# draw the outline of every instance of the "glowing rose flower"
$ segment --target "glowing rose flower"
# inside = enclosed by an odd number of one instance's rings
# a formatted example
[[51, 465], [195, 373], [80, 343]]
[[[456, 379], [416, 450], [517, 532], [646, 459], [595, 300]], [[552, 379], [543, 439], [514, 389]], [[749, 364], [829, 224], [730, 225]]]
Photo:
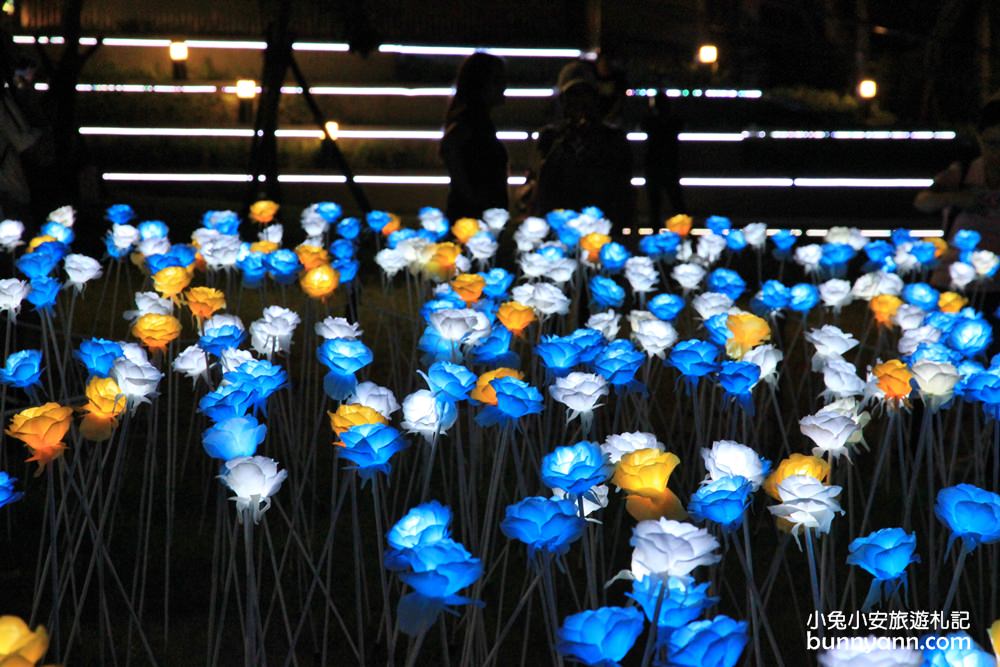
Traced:
[[674, 280], [682, 287], [685, 292], [689, 291], [698, 287], [706, 274], [706, 270], [698, 264], [686, 263], [676, 265], [673, 269], [671, 275]]
[[303, 244], [295, 247], [295, 252], [304, 269], [307, 271], [329, 263], [330, 259], [329, 253], [323, 247], [314, 245]]
[[892, 322], [899, 327], [904, 332], [919, 327], [925, 319], [926, 313], [922, 308], [911, 304], [903, 303], [898, 308], [892, 318]]
[[589, 430], [589, 423], [593, 410], [597, 408], [599, 400], [608, 394], [609, 390], [607, 381], [599, 375], [581, 372], [572, 372], [567, 375], [556, 379], [554, 384], [549, 387], [549, 391], [554, 399], [568, 408], [567, 422], [572, 420], [582, 415], [585, 432]]
[[795, 262], [801, 265], [807, 274], [816, 272], [819, 268], [823, 253], [820, 244], [808, 244], [797, 247], [794, 252], [794, 258]]
[[162, 298], [154, 292], [135, 292], [135, 298], [136, 310], [124, 311], [123, 316], [125, 320], [132, 321], [146, 314], [170, 315], [173, 311], [173, 302], [168, 299]]
[[690, 232], [693, 224], [693, 220], [691, 216], [684, 214], [677, 214], [668, 219], [665, 224], [666, 229], [682, 237], [686, 237]]
[[300, 287], [306, 295], [312, 298], [323, 300], [327, 299], [335, 291], [339, 284], [339, 273], [331, 266], [327, 264], [323, 264], [306, 271], [302, 274], [299, 280]]
[[777, 487], [778, 498], [782, 503], [768, 508], [772, 514], [790, 524], [792, 534], [797, 537], [803, 530], [812, 530], [819, 534], [828, 533], [835, 515], [845, 513], [837, 500], [842, 489], [838, 486], [828, 486], [809, 474], [797, 474], [785, 478]]
[[927, 360], [921, 360], [914, 363], [910, 370], [921, 397], [929, 410], [936, 410], [948, 403], [953, 398], [955, 386], [961, 378], [961, 376], [955, 366], [950, 363]]
[[235, 458], [224, 463], [219, 476], [223, 484], [233, 492], [239, 519], [242, 523], [244, 513], [249, 514], [255, 523], [260, 521], [261, 515], [269, 509], [271, 496], [278, 492], [287, 475], [287, 471], [278, 469], [277, 462], [267, 457], [259, 456]]
[[831, 279], [820, 284], [818, 288], [824, 305], [832, 309], [835, 313], [839, 313], [843, 307], [850, 304], [853, 299], [851, 285], [848, 281], [840, 279]]
[[181, 323], [171, 315], [150, 314], [141, 315], [132, 326], [131, 333], [150, 349], [164, 351], [170, 343], [178, 338], [181, 332]]
[[626, 261], [625, 268], [625, 276], [634, 292], [640, 294], [649, 292], [656, 288], [659, 281], [659, 272], [652, 260], [648, 257], [639, 255], [630, 258]]
[[744, 354], [741, 360], [747, 362], [755, 364], [760, 370], [759, 380], [774, 386], [778, 379], [777, 367], [783, 358], [783, 352], [777, 349], [772, 345], [760, 345], [752, 349]]
[[27, 282], [14, 278], [0, 279], [0, 312], [8, 312], [13, 320], [20, 311], [21, 304], [31, 290], [30, 286]]
[[897, 345], [897, 349], [900, 354], [904, 356], [909, 356], [915, 353], [919, 346], [937, 343], [941, 338], [942, 334], [941, 330], [929, 325], [925, 325], [910, 329], [905, 330], [899, 340]]
[[172, 299], [176, 297], [187, 288], [190, 283], [192, 278], [192, 274], [187, 268], [175, 266], [171, 266], [162, 269], [153, 276], [154, 289], [163, 297]]
[[360, 337], [363, 333], [359, 324], [348, 322], [345, 318], [328, 316], [323, 320], [315, 325], [315, 333], [325, 339], [342, 338], [353, 340]]
[[858, 376], [855, 366], [851, 363], [839, 357], [832, 357], [825, 360], [825, 365], [823, 369], [823, 374], [825, 386], [824, 395], [839, 398], [864, 395], [866, 386], [864, 380]]
[[155, 396], [162, 373], [147, 361], [130, 359], [125, 356], [115, 360], [112, 366], [111, 375], [115, 380], [126, 397], [130, 406], [134, 409], [138, 404], [150, 402], [151, 397]]
[[466, 248], [474, 259], [478, 260], [481, 264], [494, 256], [499, 248], [497, 241], [487, 232], [482, 232], [473, 236], [466, 244]]
[[708, 474], [704, 483], [728, 477], [742, 477], [750, 482], [754, 491], [761, 486], [771, 466], [770, 462], [760, 456], [748, 446], [729, 440], [714, 441], [711, 448], [702, 448], [701, 453]]
[[655, 449], [664, 452], [666, 448], [663, 443], [658, 441], [654, 434], [643, 432], [629, 432], [609, 435], [601, 446], [610, 463], [617, 464], [624, 455], [642, 449]]
[[971, 265], [965, 262], [959, 261], [955, 261], [949, 267], [950, 286], [954, 289], [960, 290], [964, 290], [977, 276], [975, 268]]
[[835, 400], [823, 407], [815, 414], [838, 414], [849, 418], [855, 423], [855, 430], [847, 436], [846, 444], [853, 446], [859, 445], [867, 447], [864, 438], [863, 428], [869, 423], [871, 416], [869, 412], [861, 410], [863, 404], [852, 397]]
[[195, 344], [189, 346], [179, 353], [174, 359], [172, 366], [174, 371], [183, 375], [196, 381], [199, 377], [207, 379], [208, 367], [208, 362], [207, 353]]
[[130, 248], [139, 241], [139, 234], [136, 228], [127, 224], [113, 224], [110, 236], [112, 244], [117, 248], [122, 250], [126, 250]]
[[489, 321], [483, 313], [468, 308], [464, 309], [444, 309], [432, 313], [429, 318], [430, 324], [439, 335], [445, 340], [455, 344], [459, 343], [474, 344], [488, 335], [491, 329]]
[[373, 382], [367, 381], [358, 383], [353, 393], [347, 400], [347, 402], [360, 404], [374, 409], [387, 419], [401, 408], [393, 392], [389, 389], [378, 385]]
[[760, 222], [748, 223], [743, 228], [744, 237], [748, 245], [755, 249], [762, 249], [765, 245], [767, 228], [766, 223]]
[[22, 237], [25, 229], [23, 223], [19, 221], [7, 219], [0, 222], [0, 247], [9, 252], [22, 244]]
[[85, 394], [88, 401], [81, 409], [85, 414], [80, 424], [80, 431], [84, 438], [97, 442], [108, 439], [117, 425], [117, 418], [126, 408], [126, 400], [120, 389], [113, 378], [92, 377], [87, 384]]
[[250, 351], [230, 347], [222, 350], [219, 357], [223, 374], [226, 374], [235, 371], [245, 363], [255, 360]]
[[266, 225], [272, 222], [280, 207], [276, 202], [268, 200], [260, 200], [250, 205], [249, 217], [255, 222], [262, 225]]
[[520, 225], [515, 233], [514, 238], [517, 247], [520, 252], [528, 252], [538, 245], [548, 234], [550, 229], [548, 224], [544, 219], [537, 217], [527, 217]]
[[595, 330], [601, 333], [604, 338], [609, 341], [614, 340], [618, 333], [620, 328], [620, 317], [614, 309], [609, 310], [591, 315], [586, 322], [586, 328]]
[[593, 264], [599, 263], [600, 251], [602, 247], [611, 241], [609, 236], [597, 232], [593, 232], [584, 236], [580, 239], [579, 246], [582, 251], [586, 254], [586, 260]]
[[[249, 248], [249, 252], [267, 255], [277, 251], [280, 247], [277, 242], [269, 240], [259, 240], [259, 241], [252, 243]], [[265, 229], [270, 229], [274, 228], [280, 230], [280, 225], [273, 225]]]
[[328, 412], [332, 429], [338, 437], [344, 432], [353, 426], [376, 423], [388, 424], [388, 419], [376, 410], [365, 405], [344, 402], [340, 405], [335, 412]]
[[726, 353], [730, 358], [742, 360], [748, 352], [770, 339], [771, 333], [770, 327], [765, 319], [749, 313], [735, 313], [728, 316], [726, 320], [726, 326], [731, 335], [726, 339]]
[[201, 286], [189, 288], [186, 294], [187, 304], [192, 313], [199, 322], [209, 318], [218, 311], [226, 307], [226, 301], [225, 294], [220, 290], [210, 287]]
[[497, 233], [501, 232], [510, 218], [510, 213], [506, 210], [502, 208], [491, 208], [484, 211], [481, 218], [492, 232]]
[[[677, 341], [679, 336], [674, 327], [669, 323], [661, 320], [647, 312], [645, 316], [633, 320], [631, 326], [633, 339], [638, 345], [650, 357], [654, 356], [663, 359], [667, 350], [671, 348]], [[637, 313], [646, 311], [633, 311], [633, 315]]]
[[894, 274], [879, 271], [866, 274], [859, 277], [852, 287], [852, 294], [855, 298], [868, 301], [879, 295], [899, 295], [903, 288], [903, 279]]
[[426, 275], [433, 280], [442, 281], [455, 274], [457, 262], [461, 254], [461, 246], [448, 242], [431, 244], [427, 249], [427, 260], [422, 267]]
[[465, 217], [458, 220], [451, 226], [451, 233], [460, 243], [465, 244], [476, 234], [480, 231], [480, 225], [479, 221], [473, 218]]
[[853, 335], [846, 333], [838, 327], [831, 325], [825, 325], [817, 329], [811, 329], [805, 333], [805, 339], [814, 346], [815, 350], [812, 360], [812, 371], [820, 371], [830, 359], [840, 358], [845, 353], [858, 345], [858, 341]]
[[264, 317], [251, 323], [249, 330], [251, 338], [251, 346], [260, 354], [270, 359], [273, 354], [280, 353], [288, 353], [291, 347], [293, 334], [300, 321], [299, 316], [292, 311], [278, 306], [271, 306], [264, 310]]
[[429, 390], [423, 389], [414, 392], [405, 398], [402, 405], [403, 415], [402, 427], [410, 433], [416, 433], [422, 435], [427, 442], [432, 442], [441, 434], [451, 428], [457, 418], [457, 411], [454, 403], [444, 396], [437, 396]]
[[780, 483], [790, 477], [800, 475], [808, 475], [821, 482], [825, 482], [829, 475], [831, 465], [825, 460], [815, 456], [794, 453], [789, 457], [780, 461], [777, 467], [765, 480], [762, 487], [767, 494], [776, 500], [781, 500], [778, 490]]
[[485, 280], [481, 275], [465, 273], [457, 276], [450, 283], [453, 290], [467, 305], [476, 302], [481, 297], [483, 289], [485, 286]]
[[47, 464], [62, 455], [67, 446], [62, 441], [71, 426], [73, 407], [64, 407], [53, 401], [40, 406], [27, 408], [15, 414], [5, 432], [12, 437], [22, 441], [33, 454], [25, 462], [37, 461], [39, 466], [36, 476], [41, 474]]
[[815, 446], [812, 450], [813, 455], [819, 457], [828, 454], [831, 460], [839, 459], [843, 454], [850, 460], [850, 453], [847, 446], [847, 441], [856, 430], [857, 426], [854, 420], [849, 417], [835, 412], [829, 411], [807, 416], [800, 419], [799, 424], [802, 434], [812, 440]]
[[12, 667], [28, 667], [40, 663], [48, 650], [49, 638], [45, 627], [40, 625], [32, 632], [27, 624], [18, 617], [10, 615], [0, 616], [0, 665]]
[[945, 313], [957, 313], [968, 304], [968, 299], [961, 295], [955, 292], [942, 292], [938, 301], [938, 309]]
[[716, 315], [727, 312], [733, 306], [733, 299], [725, 294], [718, 292], [704, 292], [693, 299], [691, 303], [692, 307], [704, 321]]
[[882, 326], [891, 326], [893, 322], [893, 317], [903, 302], [899, 297], [891, 294], [880, 294], [871, 299], [869, 305], [871, 311], [877, 323]]
[[696, 251], [698, 258], [708, 265], [714, 264], [719, 258], [728, 245], [726, 237], [715, 233], [709, 233], [698, 238]]
[[875, 379], [878, 391], [883, 398], [897, 404], [906, 402], [912, 390], [911, 381], [913, 376], [906, 364], [898, 359], [891, 359], [872, 368], [871, 372]]
[[491, 382], [496, 379], [507, 377], [523, 380], [524, 376], [520, 371], [509, 368], [500, 368], [483, 373], [477, 380], [475, 388], [470, 393], [470, 399], [484, 404], [497, 406], [497, 398], [495, 389], [492, 387]]
[[85, 255], [79, 254], [69, 254], [64, 259], [63, 267], [68, 277], [67, 284], [72, 285], [78, 292], [82, 290], [86, 283], [99, 277], [103, 274], [100, 264], [97, 260]]
[[531, 307], [538, 313], [545, 317], [556, 314], [563, 315], [568, 314], [571, 303], [570, 299], [565, 295], [561, 289], [549, 283], [542, 282], [533, 284], [520, 285], [512, 290], [513, 299]]
[[718, 552], [719, 542], [705, 529], [699, 528], [691, 524], [662, 518], [657, 521], [640, 521], [635, 527], [630, 543], [633, 547], [631, 566], [632, 575], [638, 580], [651, 575], [660, 578], [672, 576], [686, 576], [699, 566], [716, 564], [722, 559]]
[[627, 492], [626, 508], [631, 516], [640, 521], [665, 517], [673, 519], [686, 518], [686, 513], [678, 498], [667, 486], [670, 476], [680, 462], [676, 455], [653, 448], [636, 450], [623, 454], [616, 464], [612, 482], [621, 490]]
[[498, 309], [497, 314], [497, 318], [501, 323], [505, 327], [515, 335], [520, 337], [525, 329], [534, 322], [536, 318], [533, 308], [515, 301], [509, 301], [502, 304]]
[[240, 256], [241, 242], [239, 236], [217, 234], [201, 242], [199, 251], [205, 262], [208, 270], [229, 269], [235, 266]]

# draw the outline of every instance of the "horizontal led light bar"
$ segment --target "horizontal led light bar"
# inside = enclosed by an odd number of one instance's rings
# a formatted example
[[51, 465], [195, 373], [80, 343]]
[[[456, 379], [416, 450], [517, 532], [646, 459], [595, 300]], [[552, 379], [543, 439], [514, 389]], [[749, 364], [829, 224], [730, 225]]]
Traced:
[[454, 56], [465, 57], [477, 52], [483, 52], [502, 57], [564, 58], [569, 59], [579, 58], [583, 53], [579, 49], [561, 48], [527, 48], [493, 47], [449, 46], [384, 44], [379, 46], [379, 52], [409, 55], [438, 56]]
[[[831, 229], [825, 228], [813, 228], [804, 230], [795, 228], [768, 228], [765, 233], [770, 237], [781, 231], [790, 231], [794, 236], [819, 237], [825, 237]], [[933, 237], [942, 237], [944, 232], [940, 229], [910, 229], [911, 236], [924, 238]], [[891, 230], [885, 229], [860, 229], [861, 235], [871, 238], [886, 238], [891, 236]], [[711, 233], [709, 229], [695, 228], [690, 233], [694, 236], [702, 236]], [[656, 231], [650, 228], [637, 228], [638, 235], [650, 235]], [[631, 228], [624, 228], [620, 231], [625, 235], [629, 235], [633, 232]]]
[[669, 88], [662, 89], [654, 88], [631, 88], [626, 90], [626, 96], [649, 97], [654, 97], [660, 89], [665, 95], [672, 98], [687, 97], [758, 99], [763, 96], [763, 91], [758, 89], [691, 89]]
[[[680, 184], [686, 187], [763, 187], [782, 188], [797, 187], [822, 187], [845, 188], [859, 187], [880, 188], [904, 188], [925, 187], [932, 183], [930, 179], [809, 178], [801, 179], [766, 177], [758, 178], [742, 177], [681, 177]], [[135, 172], [106, 172], [101, 177], [107, 181], [161, 182], [247, 182], [251, 180], [250, 175], [227, 173], [157, 173]], [[441, 175], [355, 175], [355, 181], [362, 184], [428, 185], [446, 185], [450, 183], [449, 177]], [[339, 175], [315, 174], [288, 174], [279, 176], [279, 182], [296, 183], [344, 183], [344, 177]], [[508, 178], [508, 185], [523, 185], [527, 181], [525, 176], [512, 176]], [[635, 177], [630, 180], [633, 186], [640, 187], [645, 185], [645, 177]], [[810, 183], [810, 185], [799, 185], [799, 181]]]

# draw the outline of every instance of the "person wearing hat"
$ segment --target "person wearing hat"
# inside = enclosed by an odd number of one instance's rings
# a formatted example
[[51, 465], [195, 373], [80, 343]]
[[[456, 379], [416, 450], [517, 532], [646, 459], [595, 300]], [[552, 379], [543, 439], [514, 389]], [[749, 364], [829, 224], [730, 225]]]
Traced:
[[602, 120], [595, 71], [589, 62], [575, 61], [563, 67], [557, 79], [561, 120], [539, 132], [536, 189], [530, 209], [533, 214], [542, 215], [554, 209], [580, 210], [588, 206], [598, 206], [613, 223], [623, 226], [631, 225], [634, 206], [634, 194], [631, 187], [632, 165], [631, 151], [624, 132], [608, 125]]

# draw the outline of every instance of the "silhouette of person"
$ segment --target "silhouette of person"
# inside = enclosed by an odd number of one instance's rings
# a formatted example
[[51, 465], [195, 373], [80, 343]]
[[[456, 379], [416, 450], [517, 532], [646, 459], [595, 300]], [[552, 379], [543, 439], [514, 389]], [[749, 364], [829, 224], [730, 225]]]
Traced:
[[461, 64], [456, 83], [456, 91], [447, 110], [444, 135], [440, 147], [440, 153], [451, 179], [445, 214], [452, 220], [464, 217], [479, 218], [486, 208], [508, 208], [508, 158], [506, 150], [496, 136], [496, 128], [491, 117], [492, 110], [503, 103], [506, 84], [506, 69], [502, 59], [485, 53], [474, 53]]

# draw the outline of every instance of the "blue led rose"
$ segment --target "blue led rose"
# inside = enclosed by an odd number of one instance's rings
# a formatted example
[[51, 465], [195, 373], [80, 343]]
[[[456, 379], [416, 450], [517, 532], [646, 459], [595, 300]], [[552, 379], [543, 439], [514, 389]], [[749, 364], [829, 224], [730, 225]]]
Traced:
[[624, 288], [619, 285], [612, 279], [608, 277], [600, 275], [595, 275], [590, 279], [589, 284], [590, 294], [592, 302], [597, 309], [602, 310], [609, 308], [618, 308], [624, 303], [625, 295]]
[[646, 359], [646, 355], [636, 349], [630, 341], [623, 339], [618, 339], [610, 343], [594, 358], [592, 365], [595, 371], [616, 387], [623, 387], [633, 382], [637, 372]]
[[707, 520], [717, 524], [727, 531], [734, 530], [742, 524], [746, 509], [750, 502], [753, 486], [747, 479], [741, 476], [723, 476], [699, 487], [691, 498], [688, 509], [692, 517], [699, 520]]
[[644, 621], [642, 613], [634, 607], [603, 607], [596, 610], [587, 610], [567, 617], [558, 631], [558, 643], [557, 648], [560, 654], [580, 661], [587, 665], [612, 665], [618, 663], [627, 655], [644, 629]]
[[34, 306], [35, 310], [43, 312], [51, 310], [54, 306], [62, 285], [58, 280], [48, 277], [40, 277], [30, 281], [31, 290], [25, 299]]
[[436, 395], [440, 395], [453, 402], [457, 402], [467, 399], [471, 390], [475, 387], [478, 376], [464, 366], [445, 361], [438, 361], [431, 365], [427, 372], [418, 371], [428, 384], [428, 388]]
[[124, 353], [119, 343], [99, 338], [93, 338], [82, 341], [78, 349], [74, 352], [74, 356], [84, 365], [90, 375], [105, 378], [110, 373], [113, 362]]
[[23, 496], [23, 492], [16, 491], [15, 485], [17, 478], [12, 477], [4, 471], [0, 471], [0, 508], [6, 505], [19, 501]]
[[722, 268], [717, 268], [708, 275], [706, 283], [709, 291], [721, 293], [725, 295], [735, 302], [743, 294], [746, 289], [746, 283], [738, 273], [732, 269]]
[[204, 449], [210, 457], [224, 461], [228, 461], [240, 457], [247, 457], [254, 456], [258, 447], [266, 437], [266, 426], [260, 423], [251, 415], [241, 417], [232, 417], [218, 422], [203, 433], [202, 442]]
[[738, 662], [747, 642], [747, 624], [743, 621], [737, 621], [725, 615], [720, 615], [710, 620], [695, 621], [674, 631], [670, 636], [668, 653], [670, 665], [678, 667], [734, 667]]
[[655, 295], [647, 304], [647, 309], [655, 316], [660, 319], [668, 322], [672, 322], [684, 308], [685, 304], [683, 297], [673, 294], [664, 294]]
[[711, 343], [696, 339], [689, 339], [678, 343], [672, 348], [666, 363], [677, 370], [689, 383], [697, 383], [698, 379], [717, 370], [720, 366], [716, 361], [719, 351], [719, 347]]
[[10, 354], [5, 361], [4, 367], [0, 369], [0, 383], [18, 388], [28, 388], [40, 383], [41, 373], [42, 352], [38, 350], [22, 350]]
[[220, 386], [202, 397], [199, 402], [199, 410], [215, 423], [234, 417], [243, 417], [253, 408], [254, 395], [250, 390], [233, 384]]
[[656, 612], [657, 604], [662, 588], [663, 592], [657, 625], [663, 640], [671, 631], [695, 620], [707, 609], [718, 602], [718, 598], [708, 595], [709, 582], [699, 584], [690, 576], [670, 576], [662, 579], [653, 575], [633, 580], [632, 592], [627, 595], [638, 603], [643, 610], [647, 619], [652, 621]]
[[938, 492], [935, 507], [935, 514], [951, 531], [950, 543], [956, 539], [962, 539], [965, 549], [971, 551], [981, 544], [990, 544], [1000, 541], [1000, 495], [969, 484], [960, 484], [942, 489]]
[[596, 442], [582, 441], [572, 445], [558, 447], [541, 460], [541, 479], [547, 487], [561, 489], [570, 494], [577, 496], [584, 494], [607, 480], [614, 468]]
[[508, 538], [517, 540], [527, 545], [530, 554], [541, 552], [557, 555], [565, 554], [569, 549], [571, 544], [582, 536], [586, 523], [579, 515], [577, 506], [571, 500], [532, 496], [508, 506], [500, 526], [501, 530]]
[[388, 475], [391, 470], [390, 459], [408, 445], [397, 429], [382, 423], [370, 423], [353, 426], [341, 434], [341, 440], [345, 447], [339, 450], [340, 456], [352, 462], [363, 480], [369, 480], [378, 472]]
[[623, 269], [627, 260], [631, 257], [631, 253], [622, 245], [616, 242], [609, 242], [602, 246], [599, 253], [600, 263], [605, 270], [612, 272], [617, 272]]

